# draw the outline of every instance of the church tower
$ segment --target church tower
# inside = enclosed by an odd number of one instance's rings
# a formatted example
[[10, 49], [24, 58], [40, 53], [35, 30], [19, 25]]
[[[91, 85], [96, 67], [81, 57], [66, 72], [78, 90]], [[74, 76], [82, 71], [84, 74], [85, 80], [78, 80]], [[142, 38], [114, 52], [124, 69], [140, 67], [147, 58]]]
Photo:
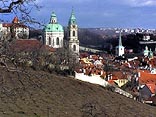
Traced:
[[119, 44], [116, 48], [116, 54], [117, 56], [121, 56], [124, 55], [124, 47], [122, 45], [121, 33], [120, 31], [119, 38]]
[[75, 15], [73, 9], [68, 23], [68, 34], [69, 44], [69, 48], [74, 54], [79, 55], [79, 47], [78, 32], [78, 27], [76, 21]]

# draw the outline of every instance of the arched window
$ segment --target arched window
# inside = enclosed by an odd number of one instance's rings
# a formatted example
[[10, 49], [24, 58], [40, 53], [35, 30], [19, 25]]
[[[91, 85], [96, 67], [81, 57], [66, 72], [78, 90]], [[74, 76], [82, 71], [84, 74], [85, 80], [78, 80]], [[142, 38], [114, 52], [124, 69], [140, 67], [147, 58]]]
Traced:
[[73, 51], [76, 51], [76, 45], [73, 45]]
[[59, 45], [59, 38], [57, 37], [56, 41], [56, 45]]
[[73, 31], [73, 36], [75, 36], [75, 31]]
[[49, 45], [51, 45], [51, 38], [49, 36]]

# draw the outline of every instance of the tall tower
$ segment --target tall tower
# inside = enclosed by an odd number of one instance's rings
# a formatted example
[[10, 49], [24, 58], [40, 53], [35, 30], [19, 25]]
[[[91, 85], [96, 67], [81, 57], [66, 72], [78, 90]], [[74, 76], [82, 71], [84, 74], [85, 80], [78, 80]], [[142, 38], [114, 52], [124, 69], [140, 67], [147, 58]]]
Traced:
[[124, 47], [122, 45], [121, 32], [120, 30], [119, 39], [119, 44], [116, 48], [116, 55], [118, 56], [122, 56], [124, 53]]
[[79, 47], [78, 32], [78, 27], [76, 21], [75, 15], [73, 10], [72, 8], [72, 12], [68, 23], [68, 32], [69, 44], [69, 48], [74, 54], [79, 55]]

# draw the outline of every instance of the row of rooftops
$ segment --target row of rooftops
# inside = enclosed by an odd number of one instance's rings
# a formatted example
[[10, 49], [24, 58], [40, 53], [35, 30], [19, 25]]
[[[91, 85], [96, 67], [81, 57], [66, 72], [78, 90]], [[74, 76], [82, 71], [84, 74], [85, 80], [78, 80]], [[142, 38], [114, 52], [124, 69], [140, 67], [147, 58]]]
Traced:
[[[84, 74], [90, 76], [91, 79], [93, 75], [99, 76], [104, 79], [110, 84], [116, 86], [121, 87], [127, 84], [128, 82], [133, 83], [131, 88], [126, 90], [132, 94], [133, 95], [141, 96], [140, 99], [144, 101], [142, 102], [149, 103], [153, 103], [153, 101], [156, 97], [156, 57], [154, 56], [151, 58], [143, 56], [136, 56], [130, 59], [117, 59], [113, 56], [107, 55], [90, 55], [86, 53], [81, 53], [80, 56], [80, 65], [81, 67], [76, 70], [76, 72]], [[109, 70], [107, 69], [106, 71], [106, 67], [111, 67], [114, 68]]]
[[[132, 59], [126, 60], [128, 59], [120, 60], [116, 60], [116, 58], [112, 56], [106, 55], [101, 55], [103, 56], [97, 55], [90, 55], [86, 53], [82, 53], [80, 56], [80, 62], [81, 68], [77, 69], [77, 72], [83, 73], [86, 75], [99, 75], [103, 78], [109, 77], [108, 78], [107, 80], [111, 80], [112, 83], [112, 80], [125, 79], [130, 80], [129, 78], [135, 77], [134, 76], [134, 74], [139, 74], [137, 75], [138, 77], [140, 73], [139, 82], [141, 84], [151, 83], [155, 83], [156, 85], [156, 70], [151, 70], [156, 67], [156, 57], [150, 58], [142, 56], [138, 57], [134, 57], [134, 59]], [[114, 69], [112, 71], [110, 70], [106, 71], [105, 69], [107, 69], [104, 67], [113, 67], [110, 69]], [[110, 60], [109, 61], [109, 62], [106, 61]], [[108, 76], [105, 75], [107, 74]]]

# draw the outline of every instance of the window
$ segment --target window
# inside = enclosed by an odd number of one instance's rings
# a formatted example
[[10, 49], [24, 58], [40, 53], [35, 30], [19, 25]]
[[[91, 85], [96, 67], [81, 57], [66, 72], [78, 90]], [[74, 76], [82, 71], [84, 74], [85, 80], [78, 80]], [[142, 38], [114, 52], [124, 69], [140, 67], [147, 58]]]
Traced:
[[73, 51], [76, 51], [76, 45], [73, 45]]
[[73, 36], [75, 36], [75, 31], [73, 31]]
[[49, 45], [51, 45], [51, 38], [49, 36]]
[[59, 45], [59, 38], [57, 37], [56, 41], [56, 45]]

